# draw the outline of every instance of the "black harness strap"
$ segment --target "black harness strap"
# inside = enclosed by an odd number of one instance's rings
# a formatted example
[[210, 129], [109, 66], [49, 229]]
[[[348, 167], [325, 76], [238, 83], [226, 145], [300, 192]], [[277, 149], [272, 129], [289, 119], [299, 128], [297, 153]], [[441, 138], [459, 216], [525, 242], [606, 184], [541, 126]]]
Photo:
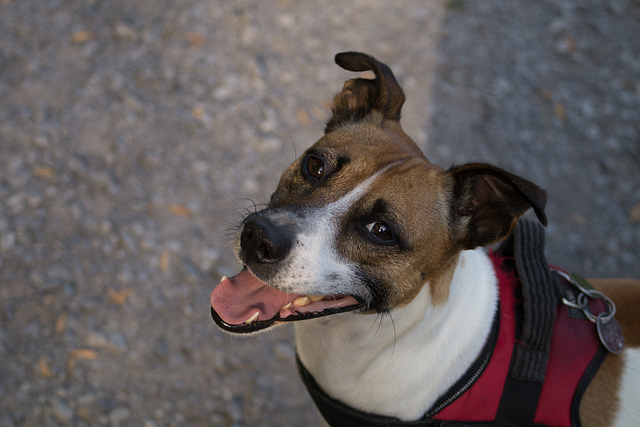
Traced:
[[519, 323], [521, 327], [510, 366], [510, 373], [506, 381], [495, 421], [507, 421], [525, 424], [533, 422], [545, 376], [556, 313], [557, 304], [563, 293], [559, 279], [550, 270], [544, 254], [545, 236], [544, 228], [536, 222], [520, 220], [517, 224], [513, 234], [503, 243], [498, 251], [507, 256], [513, 254], [521, 283], [523, 315]]

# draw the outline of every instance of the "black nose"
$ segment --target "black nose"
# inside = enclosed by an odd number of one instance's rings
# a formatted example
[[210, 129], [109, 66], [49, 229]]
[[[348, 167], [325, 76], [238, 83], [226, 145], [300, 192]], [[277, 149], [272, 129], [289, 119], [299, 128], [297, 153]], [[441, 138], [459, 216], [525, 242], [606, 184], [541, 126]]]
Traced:
[[272, 222], [266, 218], [256, 218], [249, 221], [245, 224], [240, 238], [241, 250], [244, 256], [244, 260], [247, 264], [258, 263], [273, 263], [285, 258], [291, 247], [291, 241], [285, 229], [274, 226]]

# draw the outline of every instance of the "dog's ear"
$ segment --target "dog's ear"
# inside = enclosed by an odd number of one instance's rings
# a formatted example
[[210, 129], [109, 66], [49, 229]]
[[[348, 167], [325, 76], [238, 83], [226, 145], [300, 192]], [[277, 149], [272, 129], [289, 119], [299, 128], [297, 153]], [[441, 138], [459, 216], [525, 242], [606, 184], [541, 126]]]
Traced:
[[343, 89], [335, 98], [332, 107], [332, 116], [325, 129], [325, 134], [343, 125], [360, 122], [375, 111], [379, 113], [378, 120], [382, 121], [389, 120], [399, 121], [401, 108], [405, 100], [405, 95], [388, 66], [378, 61], [374, 58], [366, 54], [357, 52], [344, 52], [335, 55], [335, 62], [341, 67], [347, 70], [356, 72], [373, 71], [375, 79], [356, 78], [345, 82]]
[[463, 249], [471, 249], [476, 247], [489, 245], [500, 241], [511, 233], [519, 217], [532, 207], [539, 221], [546, 226], [547, 220], [544, 210], [546, 202], [546, 192], [531, 182], [493, 166], [486, 164], [472, 163], [450, 168], [446, 173], [452, 180], [451, 220], [455, 237]]

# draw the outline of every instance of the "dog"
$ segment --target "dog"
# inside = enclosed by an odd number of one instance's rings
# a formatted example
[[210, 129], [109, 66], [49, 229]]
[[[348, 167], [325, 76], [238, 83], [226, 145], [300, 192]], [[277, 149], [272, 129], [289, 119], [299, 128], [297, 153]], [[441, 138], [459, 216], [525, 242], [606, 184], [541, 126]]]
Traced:
[[[459, 425], [472, 422], [497, 425], [522, 422], [519, 414], [529, 412], [527, 423], [595, 426], [640, 424], [640, 281], [628, 279], [591, 280], [592, 285], [607, 296], [609, 317], [617, 318], [615, 338], [620, 346], [624, 334], [624, 350], [589, 363], [589, 381], [582, 380], [582, 391], [572, 410], [551, 410], [562, 413], [562, 421], [537, 415], [520, 400], [520, 393], [501, 385], [503, 396], [498, 400], [488, 397], [465, 397], [465, 391], [483, 381], [494, 381], [515, 356], [512, 351], [500, 363], [492, 359], [476, 370], [480, 355], [494, 352], [508, 316], [500, 315], [505, 297], [499, 285], [496, 259], [483, 248], [501, 241], [511, 234], [521, 215], [531, 208], [540, 222], [546, 226], [546, 193], [533, 183], [489, 164], [471, 163], [445, 169], [431, 162], [399, 125], [405, 96], [389, 67], [366, 54], [348, 51], [335, 56], [337, 65], [354, 72], [374, 71], [375, 79], [357, 78], [348, 81], [334, 99], [324, 136], [310, 147], [284, 172], [266, 208], [248, 215], [238, 227], [234, 245], [244, 269], [232, 278], [223, 277], [211, 294], [211, 314], [218, 326], [231, 333], [253, 333], [294, 320], [298, 366], [326, 421], [336, 425], [396, 425], [421, 419], [425, 425], [457, 425], [433, 407], [449, 395], [446, 405], [461, 401]], [[554, 402], [564, 396], [545, 396], [538, 391], [535, 400]], [[597, 342], [596, 325], [583, 319], [588, 332]], [[560, 395], [564, 377], [549, 389]], [[500, 333], [487, 353], [488, 344], [500, 323]], [[466, 390], [458, 388], [460, 381], [470, 376]], [[574, 301], [573, 310], [586, 307]], [[345, 418], [330, 412], [334, 406]], [[516, 412], [515, 420], [504, 413]]]

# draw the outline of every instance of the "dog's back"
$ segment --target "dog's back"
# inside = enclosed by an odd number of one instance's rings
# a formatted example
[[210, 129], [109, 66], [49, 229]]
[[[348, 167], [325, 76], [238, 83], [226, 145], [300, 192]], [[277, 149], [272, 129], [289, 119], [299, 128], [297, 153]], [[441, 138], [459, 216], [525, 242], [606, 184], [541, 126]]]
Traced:
[[590, 279], [589, 282], [597, 289], [612, 299], [616, 306], [616, 318], [622, 328], [624, 336], [625, 348], [621, 354], [606, 358], [584, 395], [580, 409], [581, 419], [584, 425], [603, 426], [607, 425], [626, 426], [634, 426], [640, 424], [640, 345], [640, 280], [626, 279]]

